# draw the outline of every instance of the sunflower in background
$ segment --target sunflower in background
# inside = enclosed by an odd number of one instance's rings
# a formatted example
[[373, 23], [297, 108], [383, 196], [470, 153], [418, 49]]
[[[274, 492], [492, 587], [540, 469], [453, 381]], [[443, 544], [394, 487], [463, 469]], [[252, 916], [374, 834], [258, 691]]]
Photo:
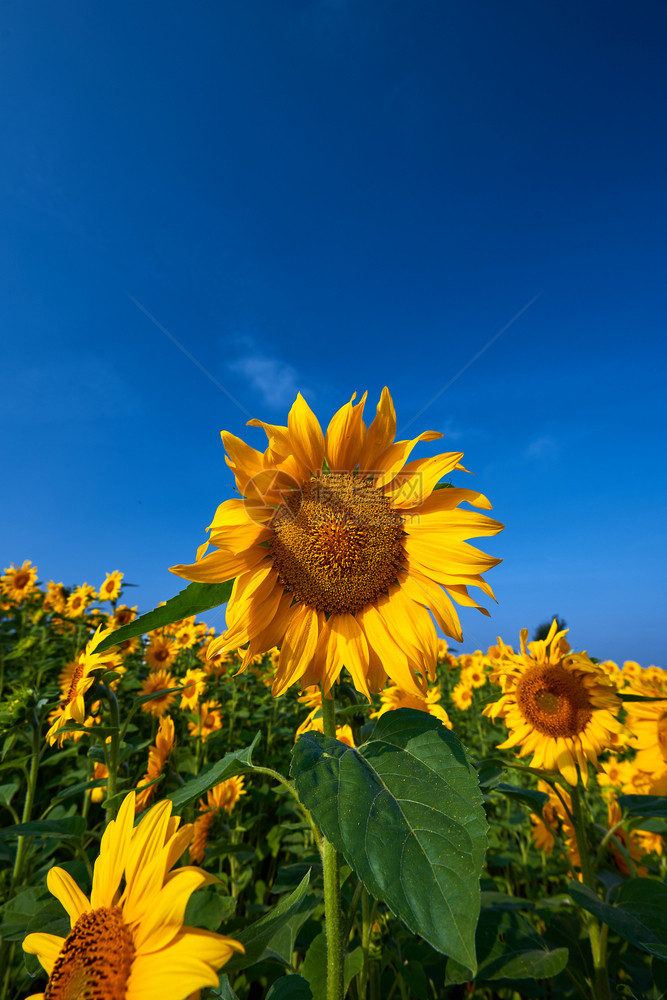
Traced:
[[199, 805], [200, 814], [194, 825], [194, 834], [192, 842], [189, 848], [189, 860], [199, 863], [203, 860], [209, 837], [211, 828], [217, 815], [222, 812], [226, 812], [230, 816], [241, 796], [246, 794], [243, 776], [234, 776], [218, 784], [208, 791], [206, 799], [201, 799]]
[[227, 610], [227, 631], [208, 646], [213, 653], [247, 646], [242, 669], [258, 654], [280, 645], [281, 651], [272, 690], [277, 697], [298, 680], [304, 687], [321, 682], [327, 695], [345, 664], [357, 689], [367, 697], [384, 686], [387, 676], [405, 691], [419, 696], [434, 675], [439, 645], [431, 614], [444, 633], [461, 642], [461, 629], [454, 603], [481, 609], [467, 591], [471, 585], [494, 597], [481, 574], [501, 561], [468, 545], [464, 539], [498, 533], [503, 525], [479, 513], [459, 508], [462, 501], [487, 510], [492, 505], [480, 492], [457, 488], [435, 489], [443, 476], [462, 467], [460, 451], [407, 462], [415, 444], [443, 436], [427, 431], [412, 440], [395, 441], [396, 417], [390, 393], [385, 387], [370, 427], [362, 421], [366, 394], [355, 407], [355, 395], [333, 417], [325, 434], [300, 393], [289, 413], [287, 427], [250, 420], [249, 424], [265, 430], [269, 445], [263, 454], [224, 430], [222, 438], [241, 498], [221, 503], [210, 527], [210, 542], [217, 550], [207, 555], [208, 542], [199, 548], [195, 564], [174, 566], [171, 571], [188, 580], [215, 583], [235, 579]]
[[122, 997], [126, 1000], [144, 1000], [148, 997], [164, 1000], [181, 1000], [202, 987], [219, 985], [217, 970], [226, 963], [235, 951], [244, 952], [242, 944], [230, 938], [198, 928], [183, 926], [185, 908], [193, 891], [215, 880], [201, 869], [189, 867], [170, 870], [194, 837], [192, 824], [179, 829], [180, 817], [171, 817], [171, 802], [165, 800], [153, 807], [133, 830], [135, 799], [134, 791], [125, 797], [116, 820], [107, 824], [95, 864], [90, 898], [86, 897], [71, 876], [61, 868], [51, 868], [47, 878], [48, 889], [59, 900], [70, 918], [71, 929], [66, 939], [49, 933], [30, 933], [23, 942], [23, 951], [36, 955], [49, 977], [45, 992], [32, 995], [29, 1000], [50, 1000], [80, 997]]
[[521, 653], [515, 653], [498, 638], [500, 656], [490, 678], [501, 687], [502, 694], [499, 700], [485, 707], [483, 713], [493, 719], [501, 718], [510, 731], [510, 736], [497, 749], [520, 747], [519, 758], [533, 753], [532, 767], [559, 772], [571, 786], [577, 785], [577, 768], [585, 785], [588, 780], [588, 761], [597, 767], [598, 754], [609, 747], [612, 734], [625, 734], [629, 731], [618, 719], [622, 703], [606, 674], [584, 653], [571, 653], [565, 637], [568, 630], [558, 631], [555, 619], [546, 638], [526, 644], [528, 629], [521, 630]]
[[432, 686], [420, 697], [402, 690], [394, 684], [390, 684], [380, 693], [381, 707], [378, 711], [370, 713], [370, 718], [379, 718], [388, 712], [402, 708], [409, 708], [425, 712], [440, 720], [446, 728], [452, 729], [452, 724], [445, 710], [440, 704], [441, 692], [439, 686]]
[[4, 571], [4, 575], [0, 576], [0, 592], [16, 602], [21, 602], [33, 593], [36, 588], [36, 584], [38, 572], [37, 567], [32, 565], [30, 560], [25, 560], [20, 568], [13, 563]]

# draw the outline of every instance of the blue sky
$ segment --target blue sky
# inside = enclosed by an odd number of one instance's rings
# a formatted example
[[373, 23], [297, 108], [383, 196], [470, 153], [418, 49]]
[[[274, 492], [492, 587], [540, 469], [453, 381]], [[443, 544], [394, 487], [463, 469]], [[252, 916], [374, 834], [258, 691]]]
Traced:
[[[144, 611], [182, 588], [167, 566], [191, 560], [218, 503], [234, 494], [218, 432], [223, 427], [261, 447], [262, 432], [244, 427], [249, 415], [281, 424], [298, 389], [325, 423], [353, 391], [369, 390], [373, 408], [383, 384], [394, 394], [400, 428], [441, 430], [446, 450], [462, 450], [475, 479], [458, 473], [455, 481], [487, 493], [506, 531], [479, 544], [505, 561], [488, 575], [497, 597], [490, 620], [463, 608], [464, 649], [485, 648], [500, 633], [510, 644], [556, 611], [568, 621], [572, 644], [597, 656], [665, 665], [665, 615], [665, 259], [667, 148], [664, 125], [666, 7], [660, 3], [489, 2], [443, 3], [420, 0], [266, 0], [93, 4], [79, 0], [61, 6], [37, 0], [3, 5], [0, 15], [0, 111], [4, 150], [0, 163], [3, 476], [2, 565], [31, 558], [43, 579], [99, 585], [107, 571], [120, 568], [138, 587], [127, 594]], [[183, 346], [187, 357], [145, 312]], [[523, 309], [477, 359], [468, 363]], [[420, 453], [444, 450], [436, 441]]]

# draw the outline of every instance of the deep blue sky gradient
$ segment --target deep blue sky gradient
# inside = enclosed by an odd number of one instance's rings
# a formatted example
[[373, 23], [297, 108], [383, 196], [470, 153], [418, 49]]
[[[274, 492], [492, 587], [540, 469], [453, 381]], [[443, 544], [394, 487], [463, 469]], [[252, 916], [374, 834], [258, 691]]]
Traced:
[[[466, 651], [491, 643], [499, 633], [510, 643], [556, 611], [568, 620], [572, 644], [600, 657], [667, 665], [665, 654], [665, 306], [667, 9], [662, 3], [486, 2], [444, 3], [421, 0], [263, 0], [94, 4], [12, 0], [0, 10], [0, 228], [3, 462], [2, 566], [32, 558], [42, 578], [97, 585], [116, 567], [139, 587], [127, 596], [144, 611], [182, 588], [166, 567], [191, 560], [218, 503], [234, 494], [218, 433], [223, 427], [263, 448], [263, 433], [244, 427], [249, 415], [280, 423], [300, 389], [324, 424], [353, 391], [370, 390], [371, 416], [383, 384], [394, 394], [402, 436], [441, 429], [446, 440], [423, 446], [420, 454], [461, 449], [475, 479], [458, 473], [455, 481], [487, 493], [506, 531], [479, 546], [505, 559], [488, 577], [499, 599], [490, 619], [462, 608]], [[537, 294], [538, 298], [433, 403], [429, 402]], [[189, 360], [128, 296], [135, 298], [213, 377]], [[206, 616], [220, 630], [222, 615]]]

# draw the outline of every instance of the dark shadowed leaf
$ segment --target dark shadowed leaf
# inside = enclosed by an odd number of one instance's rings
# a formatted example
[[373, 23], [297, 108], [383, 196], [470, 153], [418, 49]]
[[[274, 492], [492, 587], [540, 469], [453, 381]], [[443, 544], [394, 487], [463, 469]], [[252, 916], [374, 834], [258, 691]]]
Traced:
[[312, 1000], [313, 996], [311, 989], [307, 981], [301, 975], [288, 975], [277, 980], [271, 987], [266, 996], [266, 1000]]
[[665, 958], [667, 943], [667, 885], [647, 878], [633, 878], [622, 884], [614, 896], [614, 905], [605, 903], [589, 889], [577, 882], [568, 882], [568, 891], [574, 901], [606, 923], [613, 930], [626, 940], [659, 958]]
[[455, 958], [473, 972], [475, 968], [474, 937], [480, 903], [479, 880], [486, 844], [486, 823], [476, 773], [458, 739], [435, 718], [418, 711], [403, 708], [381, 717], [370, 739], [358, 750], [313, 731], [302, 735], [294, 747], [291, 771], [300, 797], [319, 826], [377, 900], [384, 900], [412, 931], [420, 935], [440, 952]]

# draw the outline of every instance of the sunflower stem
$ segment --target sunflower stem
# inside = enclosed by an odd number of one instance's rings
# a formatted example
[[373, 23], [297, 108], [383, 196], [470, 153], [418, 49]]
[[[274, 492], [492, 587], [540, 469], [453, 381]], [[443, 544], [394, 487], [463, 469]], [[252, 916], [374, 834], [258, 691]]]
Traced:
[[[41, 753], [40, 740], [40, 725], [37, 715], [33, 711], [33, 722], [31, 728], [31, 739], [32, 749], [23, 810], [21, 820], [24, 824], [30, 822], [35, 798]], [[21, 884], [24, 861], [28, 838], [25, 834], [18, 837], [15, 860], [11, 880], [11, 886], [16, 887]]]
[[[344, 965], [340, 895], [340, 868], [338, 855], [334, 846], [322, 835], [322, 850], [324, 885], [325, 921], [325, 930], [327, 946], [327, 1000], [343, 1000], [344, 992]], [[328, 698], [322, 696], [323, 731], [325, 736], [335, 738], [336, 733], [335, 710], [335, 703], [332, 697]]]
[[[595, 1000], [610, 1000], [610, 995], [608, 977], [606, 969], [606, 950], [607, 936], [605, 926], [601, 927], [597, 920], [587, 913], [588, 926], [595, 978]], [[578, 784], [571, 789], [572, 817], [580, 860], [580, 866], [584, 885], [592, 891], [597, 892], [595, 876], [588, 846], [579, 788]]]
[[115, 818], [118, 806], [113, 801], [117, 791], [118, 756], [120, 737], [120, 717], [118, 701], [110, 686], [104, 685], [103, 688], [106, 695], [110, 710], [112, 732], [109, 739], [108, 762], [107, 795], [106, 817], [107, 823]]

